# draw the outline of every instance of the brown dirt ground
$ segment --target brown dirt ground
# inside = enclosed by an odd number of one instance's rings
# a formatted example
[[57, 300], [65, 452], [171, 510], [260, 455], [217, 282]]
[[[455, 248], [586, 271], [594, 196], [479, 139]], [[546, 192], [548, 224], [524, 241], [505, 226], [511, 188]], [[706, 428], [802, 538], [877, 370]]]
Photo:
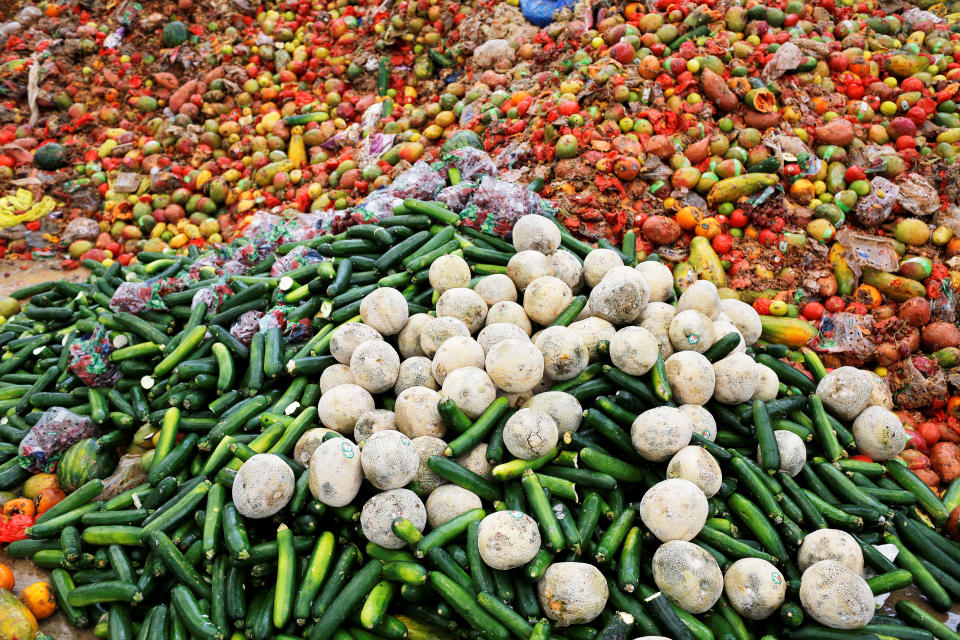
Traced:
[[[56, 263], [0, 260], [0, 297], [6, 296], [11, 292], [21, 287], [46, 281], [63, 279], [71, 281], [83, 281], [89, 272], [82, 268], [71, 271], [63, 271], [53, 268]], [[16, 583], [14, 592], [19, 594], [22, 589], [36, 582], [49, 580], [49, 572], [34, 566], [30, 560], [12, 558], [6, 554], [4, 550], [0, 550], [0, 562], [11, 568], [14, 574]], [[58, 610], [54, 615], [40, 622], [40, 630], [59, 640], [94, 640], [92, 627], [87, 629], [77, 629], [69, 625], [63, 615]]]

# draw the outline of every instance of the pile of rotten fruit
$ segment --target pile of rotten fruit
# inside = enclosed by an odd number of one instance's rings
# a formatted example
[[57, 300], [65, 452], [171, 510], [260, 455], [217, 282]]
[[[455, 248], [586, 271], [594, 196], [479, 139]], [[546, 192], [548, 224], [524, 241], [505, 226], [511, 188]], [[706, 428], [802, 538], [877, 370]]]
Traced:
[[[883, 378], [852, 366], [828, 369], [813, 349], [802, 347], [803, 368], [792, 366], [782, 339], [805, 320], [765, 315], [703, 278], [678, 291], [672, 271], [655, 254], [639, 261], [632, 230], [619, 248], [595, 248], [573, 237], [547, 210], [518, 217], [507, 240], [478, 230], [441, 202], [406, 198], [378, 221], [303, 240], [270, 243], [259, 236], [208, 252], [141, 252], [131, 265], [87, 263], [92, 272], [86, 283], [50, 282], [20, 290], [4, 303], [12, 313], [2, 328], [0, 490], [24, 483], [38, 500], [11, 499], [22, 534], [6, 551], [51, 570], [50, 597], [75, 626], [93, 626], [100, 637], [358, 640], [421, 638], [620, 640], [639, 636], [684, 639], [960, 638], [935, 615], [960, 599], [960, 544], [948, 536], [960, 510], [960, 479], [938, 495], [900, 457], [909, 439]], [[28, 605], [3, 592], [12, 637], [31, 637], [38, 624]], [[915, 593], [879, 614], [876, 599], [909, 586]], [[259, 230], [282, 240], [292, 224]]]

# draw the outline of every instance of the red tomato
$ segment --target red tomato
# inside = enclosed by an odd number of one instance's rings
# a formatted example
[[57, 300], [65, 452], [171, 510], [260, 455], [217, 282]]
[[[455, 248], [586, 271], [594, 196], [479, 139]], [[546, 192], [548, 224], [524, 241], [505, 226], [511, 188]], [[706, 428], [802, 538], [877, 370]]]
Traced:
[[824, 306], [817, 302], [808, 302], [803, 306], [802, 314], [805, 319], [812, 321], [820, 319], [824, 312]]
[[824, 306], [826, 310], [832, 313], [835, 313], [843, 310], [845, 306], [843, 299], [838, 296], [834, 295], [829, 297], [825, 302]]
[[714, 250], [721, 255], [728, 253], [732, 249], [733, 243], [732, 237], [726, 234], [719, 234], [714, 237], [711, 243]]
[[940, 441], [940, 429], [934, 422], [924, 422], [918, 426], [917, 431], [929, 447]]

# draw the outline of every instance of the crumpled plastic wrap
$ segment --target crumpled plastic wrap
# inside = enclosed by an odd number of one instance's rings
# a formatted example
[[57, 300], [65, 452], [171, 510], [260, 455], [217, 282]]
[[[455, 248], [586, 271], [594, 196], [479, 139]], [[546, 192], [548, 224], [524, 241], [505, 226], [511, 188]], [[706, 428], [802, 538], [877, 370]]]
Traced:
[[526, 189], [522, 185], [508, 182], [484, 175], [475, 191], [469, 207], [463, 211], [463, 224], [490, 233], [494, 233], [502, 237], [509, 235], [517, 219], [524, 215], [541, 212], [542, 208], [541, 204], [542, 200], [538, 195]]
[[870, 355], [875, 349], [875, 345], [866, 337], [873, 325], [873, 317], [869, 315], [862, 315], [844, 312], [830, 314], [824, 314], [820, 328], [820, 334], [817, 339], [817, 350], [833, 353], [848, 353], [857, 358], [864, 358]]
[[[921, 356], [907, 358], [891, 367], [888, 376], [891, 392], [895, 403], [903, 409], [918, 409], [930, 407], [934, 400], [938, 398], [946, 398], [948, 391], [947, 382], [943, 370], [934, 365], [927, 367], [928, 358]], [[921, 372], [914, 360], [920, 360], [919, 364], [929, 373]]]
[[455, 185], [446, 187], [438, 193], [436, 200], [446, 205], [449, 210], [460, 213], [468, 206], [476, 188], [475, 183], [465, 181]]
[[77, 340], [69, 346], [70, 353], [68, 363], [68, 369], [77, 376], [89, 387], [111, 387], [122, 377], [119, 369], [109, 358], [110, 353], [114, 350], [112, 345], [106, 336], [106, 332], [103, 327], [99, 327], [88, 339]]
[[904, 210], [918, 216], [929, 216], [935, 213], [940, 207], [939, 195], [936, 188], [921, 175], [914, 173], [906, 173], [898, 181], [899, 189], [897, 200]]
[[416, 163], [409, 169], [400, 175], [390, 186], [388, 190], [394, 197], [402, 199], [411, 198], [426, 200], [432, 200], [435, 196], [445, 185], [443, 177], [428, 164], [421, 160]]
[[22, 467], [33, 473], [49, 473], [54, 471], [63, 452], [77, 441], [97, 435], [97, 428], [89, 417], [78, 415], [63, 407], [52, 407], [45, 412], [20, 443], [19, 452], [19, 462]]
[[858, 201], [856, 209], [856, 215], [859, 222], [866, 227], [873, 228], [878, 226], [887, 220], [900, 193], [900, 189], [897, 185], [878, 175], [871, 180], [871, 191], [866, 197]]
[[304, 246], [298, 246], [284, 256], [279, 257], [271, 268], [271, 277], [279, 277], [288, 272], [299, 267], [321, 262], [325, 259], [317, 251]]
[[219, 310], [224, 300], [233, 293], [230, 287], [222, 283], [209, 287], [205, 287], [199, 290], [194, 296], [191, 302], [191, 310], [202, 302], [207, 304], [207, 314], [215, 313]]
[[455, 167], [460, 174], [462, 180], [469, 181], [480, 175], [495, 176], [499, 173], [496, 166], [485, 151], [471, 147], [462, 147], [444, 155], [442, 159]]
[[360, 222], [375, 222], [385, 217], [393, 216], [393, 209], [403, 203], [403, 199], [395, 195], [389, 187], [378, 190], [368, 196], [354, 211], [353, 216]]
[[165, 310], [168, 306], [162, 301], [163, 296], [180, 291], [187, 287], [183, 279], [174, 277], [175, 278], [152, 279], [142, 283], [125, 282], [118, 286], [113, 295], [110, 302], [110, 309], [115, 312], [126, 312], [137, 315], [146, 310]]

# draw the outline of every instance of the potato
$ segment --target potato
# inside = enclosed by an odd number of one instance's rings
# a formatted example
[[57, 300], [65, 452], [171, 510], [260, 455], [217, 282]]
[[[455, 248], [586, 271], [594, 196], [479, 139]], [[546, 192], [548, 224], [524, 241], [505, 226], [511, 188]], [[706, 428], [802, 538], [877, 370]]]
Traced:
[[549, 256], [560, 247], [561, 237], [560, 229], [552, 222], [542, 215], [530, 214], [519, 217], [514, 225], [512, 232], [512, 239], [514, 247], [519, 251], [534, 250]]
[[644, 493], [639, 509], [640, 517], [647, 529], [662, 542], [677, 540], [690, 540], [697, 536], [705, 524], [709, 509], [707, 499], [702, 490], [694, 483], [682, 478], [670, 478], [657, 483]]
[[656, 364], [659, 353], [659, 344], [655, 336], [649, 330], [636, 326], [628, 326], [619, 330], [610, 341], [609, 349], [611, 361], [615, 367], [631, 375], [640, 376], [645, 374]]
[[921, 328], [927, 325], [930, 321], [930, 307], [929, 303], [925, 298], [913, 297], [900, 304], [897, 310], [898, 317], [908, 326], [917, 328]]
[[417, 530], [422, 532], [426, 524], [426, 509], [416, 494], [407, 489], [397, 488], [376, 494], [367, 501], [362, 508], [360, 518], [361, 530], [368, 540], [388, 549], [401, 549], [407, 544], [392, 532], [392, 522], [398, 518], [406, 518]]
[[309, 474], [309, 488], [314, 498], [329, 507], [342, 507], [353, 501], [360, 489], [363, 479], [363, 475], [359, 448], [351, 441], [343, 437], [329, 439], [318, 446], [310, 459]]
[[238, 512], [246, 518], [257, 519], [267, 518], [281, 510], [289, 501], [293, 495], [295, 486], [295, 476], [289, 465], [277, 455], [266, 453], [260, 453], [251, 457], [242, 464], [234, 480], [232, 488], [232, 500]]
[[590, 623], [598, 617], [605, 608], [609, 595], [607, 581], [598, 568], [590, 564], [575, 562], [555, 562], [548, 567], [537, 585], [537, 592], [540, 606], [545, 615], [558, 627]]
[[445, 484], [435, 489], [426, 500], [426, 506], [428, 522], [431, 528], [439, 527], [454, 518], [473, 509], [482, 507], [481, 499], [471, 491], [454, 484]]
[[508, 262], [506, 275], [511, 279], [518, 290], [522, 293], [529, 284], [538, 278], [553, 275], [553, 271], [549, 260], [547, 256], [537, 251], [525, 250], [513, 255]]
[[804, 571], [814, 564], [823, 560], [832, 560], [838, 562], [857, 575], [862, 575], [864, 567], [864, 559], [861, 548], [853, 536], [845, 531], [834, 529], [820, 529], [807, 534], [804, 538], [797, 553], [797, 562], [800, 570]]
[[635, 267], [635, 270], [643, 275], [650, 286], [650, 301], [662, 303], [669, 299], [673, 292], [674, 282], [672, 272], [669, 267], [660, 262], [652, 261], [646, 261], [638, 263]]
[[704, 353], [714, 344], [715, 338], [712, 320], [701, 312], [695, 309], [689, 309], [677, 313], [671, 321], [668, 330], [671, 343], [675, 351], [693, 351], [699, 353]]
[[529, 337], [532, 333], [532, 324], [523, 307], [516, 302], [502, 301], [494, 304], [489, 310], [487, 315], [486, 324], [488, 326], [495, 324], [511, 324], [521, 329]]
[[682, 609], [690, 613], [697, 614], [704, 613], [716, 603], [723, 591], [723, 575], [715, 559], [707, 551], [692, 543], [681, 540], [672, 540], [660, 546], [653, 555], [652, 564], [654, 579], [657, 586], [666, 597]]
[[363, 413], [358, 418], [354, 430], [354, 438], [359, 443], [362, 449], [364, 441], [374, 434], [378, 432], [396, 429], [395, 415], [392, 411], [386, 410], [374, 410]]
[[587, 284], [591, 287], [595, 287], [602, 280], [606, 273], [615, 267], [624, 266], [621, 257], [615, 252], [608, 249], [593, 249], [584, 259], [584, 276]]
[[469, 338], [472, 333], [465, 323], [457, 318], [448, 316], [432, 318], [425, 323], [421, 330], [420, 345], [424, 355], [429, 358], [433, 357], [445, 340], [457, 336]]
[[470, 267], [462, 257], [454, 254], [439, 256], [429, 267], [429, 283], [434, 290], [441, 294], [450, 289], [468, 287], [471, 277]]
[[419, 466], [419, 457], [409, 438], [400, 432], [393, 430], [375, 432], [364, 444], [361, 451], [361, 464], [366, 478], [377, 488], [383, 490], [400, 488], [409, 483], [415, 476]]
[[805, 570], [801, 578], [800, 599], [804, 610], [816, 621], [828, 627], [840, 629], [858, 629], [868, 624], [874, 614], [875, 606], [872, 592], [864, 579], [840, 563], [832, 560], [824, 560], [814, 564]]
[[776, 399], [779, 392], [779, 380], [777, 374], [771, 369], [765, 365], [758, 363], [754, 363], [757, 373], [757, 382], [755, 391], [751, 400], [758, 399], [765, 402]]
[[740, 332], [747, 346], [753, 345], [759, 338], [762, 332], [762, 326], [759, 314], [752, 306], [736, 299], [725, 298], [720, 301], [720, 310], [727, 316], [729, 320]]
[[[408, 319], [408, 303], [399, 290], [388, 287], [381, 287], [364, 296], [360, 306], [360, 313], [363, 323], [374, 328], [382, 335], [393, 335], [399, 333]], [[469, 282], [469, 269], [467, 282]]]
[[855, 442], [859, 451], [876, 461], [884, 461], [893, 459], [904, 449], [907, 440], [905, 431], [901, 421], [893, 412], [880, 406], [871, 406], [863, 410], [854, 421], [852, 430]]
[[523, 300], [523, 308], [528, 317], [533, 321], [545, 326], [553, 322], [572, 302], [573, 296], [569, 286], [558, 278], [551, 276], [543, 276], [530, 282], [524, 293]]
[[726, 404], [737, 404], [750, 400], [756, 391], [758, 372], [754, 359], [744, 353], [734, 352], [713, 364], [715, 382], [713, 398], [719, 402]]
[[341, 364], [337, 363], [328, 367], [321, 373], [319, 381], [320, 390], [322, 394], [339, 385], [344, 384], [354, 384], [354, 380], [348, 364]]
[[569, 431], [575, 432], [579, 429], [582, 419], [582, 407], [575, 397], [568, 393], [561, 391], [545, 391], [532, 396], [523, 402], [523, 407], [548, 414], [554, 421], [558, 429], [558, 437]]
[[[775, 430], [774, 435], [777, 443], [781, 461], [779, 469], [794, 478], [802, 469], [806, 462], [806, 448], [803, 439], [799, 436], [792, 432], [784, 430]], [[762, 457], [759, 446], [757, 452], [757, 459], [762, 465]]]
[[693, 432], [711, 441], [715, 440], [717, 433], [717, 425], [713, 415], [702, 406], [695, 404], [684, 404], [677, 407], [691, 422], [693, 428]]
[[438, 391], [440, 387], [433, 376], [432, 369], [432, 361], [428, 358], [424, 356], [415, 356], [405, 359], [400, 365], [397, 380], [394, 386], [394, 392], [397, 396], [404, 390], [411, 387], [422, 386]]
[[481, 296], [489, 307], [491, 307], [498, 302], [507, 301], [512, 302], [516, 302], [518, 298], [518, 293], [516, 287], [507, 275], [503, 274], [493, 274], [481, 278], [473, 288], [476, 293]]
[[588, 350], [579, 334], [566, 326], [552, 326], [542, 330], [533, 342], [543, 355], [545, 376], [552, 380], [559, 381], [568, 380], [575, 377], [586, 368], [588, 361]]
[[369, 341], [382, 341], [383, 337], [377, 330], [368, 325], [360, 323], [345, 323], [333, 331], [330, 340], [330, 353], [339, 363], [348, 365], [354, 349], [361, 343]]
[[585, 282], [582, 263], [574, 254], [564, 249], [559, 249], [548, 257], [553, 271], [553, 275], [560, 279], [568, 285], [573, 293], [576, 294], [583, 289]]
[[438, 383], [443, 384], [447, 375], [457, 369], [464, 367], [474, 367], [483, 369], [485, 358], [483, 349], [476, 341], [471, 338], [455, 336], [445, 341], [437, 351], [433, 358], [432, 367], [433, 374]]
[[350, 368], [355, 384], [365, 389], [371, 393], [381, 393], [393, 387], [398, 378], [400, 363], [399, 355], [390, 344], [382, 341], [370, 341], [357, 346], [351, 357]]
[[592, 290], [589, 297], [590, 308], [593, 315], [603, 318], [616, 325], [632, 323], [639, 317], [644, 307], [644, 293], [633, 278], [616, 274], [603, 278]]
[[354, 384], [341, 384], [322, 394], [318, 403], [318, 416], [323, 425], [348, 436], [352, 435], [357, 418], [362, 414], [375, 408], [373, 397], [366, 389]]
[[476, 367], [469, 366], [454, 370], [447, 375], [442, 386], [441, 397], [445, 399], [451, 399], [463, 413], [472, 419], [478, 418], [496, 398], [496, 388], [489, 376], [484, 370]]
[[569, 328], [579, 334], [588, 350], [590, 363], [598, 359], [597, 343], [603, 340], [611, 341], [617, 331], [613, 324], [603, 318], [595, 317], [591, 317], [576, 321], [569, 325]]
[[719, 491], [722, 481], [722, 473], [716, 459], [701, 446], [687, 446], [676, 452], [667, 465], [666, 478], [680, 478], [688, 480], [700, 488], [706, 497], [712, 497]]
[[415, 484], [420, 495], [428, 495], [438, 487], [449, 482], [430, 469], [427, 462], [431, 456], [442, 455], [448, 445], [444, 440], [431, 436], [421, 436], [411, 440], [411, 445], [418, 454], [419, 462], [418, 470], [412, 482], [411, 490]]
[[519, 511], [498, 511], [484, 517], [481, 521], [479, 527], [478, 544], [480, 555], [485, 564], [494, 569], [503, 571], [517, 568], [530, 561], [540, 549], [541, 538], [537, 522], [529, 516]]
[[680, 296], [677, 307], [679, 312], [692, 309], [699, 311], [712, 320], [716, 319], [721, 310], [720, 298], [716, 287], [712, 282], [705, 280], [697, 280], [688, 287]]
[[480, 330], [483, 326], [488, 310], [487, 304], [480, 295], [468, 288], [453, 288], [444, 292], [437, 301], [436, 308], [437, 317], [454, 317], [462, 321], [468, 328], [471, 334]]
[[714, 369], [708, 359], [699, 353], [692, 351], [680, 351], [667, 358], [665, 365], [667, 375], [675, 400], [681, 403], [703, 405], [713, 397], [716, 379]]
[[298, 440], [294, 448], [293, 459], [301, 465], [308, 466], [315, 449], [321, 445], [325, 435], [334, 431], [323, 427], [310, 429], [303, 434]]
[[507, 339], [493, 346], [486, 355], [485, 366], [487, 372], [498, 388], [509, 393], [517, 393], [531, 390], [542, 380], [544, 372], [544, 358], [539, 349], [531, 342], [512, 339]]
[[421, 436], [433, 436], [441, 439], [446, 434], [446, 426], [440, 416], [437, 405], [441, 398], [440, 394], [436, 391], [422, 386], [416, 386], [405, 389], [397, 397], [394, 408], [396, 419], [397, 429], [412, 440]]
[[786, 594], [786, 580], [781, 572], [770, 562], [757, 558], [741, 558], [729, 566], [724, 577], [724, 591], [732, 607], [743, 616], [752, 620], [761, 620], [770, 616], [784, 603]]
[[556, 424], [549, 414], [533, 409], [525, 408], [519, 410], [508, 419], [503, 428], [503, 444], [514, 457], [527, 460], [535, 459], [545, 455], [558, 443], [559, 432]]
[[426, 313], [419, 313], [410, 316], [399, 333], [397, 339], [397, 347], [400, 354], [403, 358], [408, 358], [425, 355], [420, 343], [422, 330], [426, 323], [433, 318]]
[[873, 386], [871, 379], [862, 370], [849, 366], [843, 366], [829, 372], [819, 381], [815, 394], [820, 397], [827, 409], [842, 420], [852, 420], [866, 408]]
[[507, 339], [517, 339], [523, 341], [529, 340], [529, 335], [524, 330], [513, 324], [507, 323], [496, 323], [489, 324], [480, 331], [476, 339], [486, 354], [495, 344]]

